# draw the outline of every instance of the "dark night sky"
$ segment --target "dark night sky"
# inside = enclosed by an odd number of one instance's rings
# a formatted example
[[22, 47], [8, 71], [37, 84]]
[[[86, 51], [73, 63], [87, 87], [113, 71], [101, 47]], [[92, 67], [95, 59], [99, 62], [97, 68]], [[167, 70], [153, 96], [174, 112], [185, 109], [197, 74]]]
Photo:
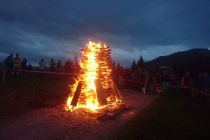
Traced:
[[129, 65], [133, 59], [138, 59], [141, 54], [147, 61], [162, 55], [167, 55], [174, 52], [195, 48], [210, 48], [210, 0], [102, 0], [15, 0], [0, 0], [0, 60], [2, 60], [11, 52], [20, 54], [27, 57], [29, 61], [36, 62], [41, 58], [50, 59], [48, 58], [63, 59], [74, 58], [76, 52], [79, 52], [82, 47], [86, 44], [88, 40], [99, 41], [105, 42], [111, 46], [113, 59], [120, 62], [125, 65]]

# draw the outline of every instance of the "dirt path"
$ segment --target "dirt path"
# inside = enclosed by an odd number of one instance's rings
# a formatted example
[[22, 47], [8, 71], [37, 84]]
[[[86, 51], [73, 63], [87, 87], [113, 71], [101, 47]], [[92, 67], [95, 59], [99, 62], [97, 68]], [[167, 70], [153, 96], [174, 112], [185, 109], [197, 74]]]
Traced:
[[128, 90], [123, 90], [122, 93], [124, 96], [130, 109], [122, 113], [114, 119], [110, 119], [102, 121], [97, 119], [94, 115], [87, 115], [83, 112], [77, 113], [79, 112], [63, 112], [57, 108], [45, 109], [41, 109], [33, 111], [30, 113], [24, 114], [20, 116], [15, 117], [8, 120], [0, 120], [1, 125], [0, 130], [0, 139], [3, 140], [62, 140], [74, 140], [78, 139], [82, 140], [91, 139], [108, 139], [112, 135], [117, 132], [117, 131], [125, 122], [134, 117], [136, 113], [142, 110], [152, 102], [157, 96], [146, 95], [138, 94], [132, 91]]

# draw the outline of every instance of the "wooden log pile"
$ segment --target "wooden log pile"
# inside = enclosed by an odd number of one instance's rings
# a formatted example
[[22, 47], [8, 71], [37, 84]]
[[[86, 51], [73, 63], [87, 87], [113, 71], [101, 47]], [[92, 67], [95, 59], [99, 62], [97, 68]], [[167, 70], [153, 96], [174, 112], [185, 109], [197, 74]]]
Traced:
[[[111, 104], [117, 101], [122, 101], [122, 97], [116, 85], [112, 79], [111, 74], [112, 70], [111, 69], [112, 60], [111, 59], [111, 48], [105, 45], [102, 45], [98, 48], [97, 49], [95, 59], [95, 60], [98, 64], [98, 66], [96, 70], [97, 74], [97, 79], [93, 82], [95, 83], [96, 91], [88, 91], [93, 93], [89, 93], [97, 95], [97, 99], [100, 106], [105, 105]], [[86, 84], [88, 83], [82, 82], [84, 79], [84, 77], [82, 77], [80, 82], [78, 84], [72, 100], [71, 103], [72, 106], [76, 106], [78, 102], [82, 104], [85, 104], [86, 97], [84, 93], [83, 95], [83, 89], [85, 89], [87, 85]], [[87, 54], [88, 54], [90, 50], [86, 49], [82, 49], [82, 54], [83, 56], [81, 61], [82, 61], [81, 65], [82, 71], [83, 73], [88, 72], [94, 71], [94, 69], [89, 69], [83, 64], [86, 64], [86, 61], [88, 61]]]
[[111, 51], [110, 47], [104, 45], [99, 49], [99, 53], [97, 53], [97, 57], [96, 57], [99, 64], [98, 73], [98, 77], [101, 82], [102, 87], [103, 87], [105, 92], [105, 96], [108, 97], [109, 101], [110, 102], [114, 102], [115, 100], [115, 96], [113, 96], [111, 86], [112, 86], [111, 79], [112, 79], [111, 76], [111, 62], [112, 64], [111, 55]]

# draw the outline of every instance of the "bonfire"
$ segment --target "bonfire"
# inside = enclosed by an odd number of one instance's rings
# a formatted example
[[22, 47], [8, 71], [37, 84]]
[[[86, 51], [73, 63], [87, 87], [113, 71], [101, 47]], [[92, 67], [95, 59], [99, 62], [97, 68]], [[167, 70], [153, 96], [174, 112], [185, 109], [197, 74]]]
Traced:
[[106, 108], [120, 106], [118, 105], [122, 103], [122, 97], [116, 85], [112, 79], [111, 74], [112, 73], [111, 66], [112, 63], [111, 58], [111, 51], [110, 47], [105, 44], [92, 42], [89, 42], [85, 48], [81, 50], [82, 57], [81, 58], [80, 65], [81, 69], [78, 75], [77, 79], [73, 85], [70, 85], [70, 92], [69, 96], [67, 100], [65, 109], [71, 111], [83, 108], [93, 111], [95, 111]]

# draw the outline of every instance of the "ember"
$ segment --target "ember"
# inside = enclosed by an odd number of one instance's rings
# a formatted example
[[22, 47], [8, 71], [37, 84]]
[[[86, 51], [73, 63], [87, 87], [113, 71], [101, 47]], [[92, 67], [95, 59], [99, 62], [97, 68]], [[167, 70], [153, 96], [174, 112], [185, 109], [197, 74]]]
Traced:
[[82, 56], [80, 63], [81, 71], [78, 78], [74, 85], [70, 86], [71, 88], [70, 94], [67, 100], [66, 106], [66, 110], [73, 110], [81, 108], [85, 108], [94, 111], [108, 107], [116, 107], [120, 104], [122, 103], [122, 96], [121, 96], [119, 91], [111, 77], [111, 49], [105, 44], [97, 43], [93, 42], [89, 42], [86, 48], [81, 50]]

